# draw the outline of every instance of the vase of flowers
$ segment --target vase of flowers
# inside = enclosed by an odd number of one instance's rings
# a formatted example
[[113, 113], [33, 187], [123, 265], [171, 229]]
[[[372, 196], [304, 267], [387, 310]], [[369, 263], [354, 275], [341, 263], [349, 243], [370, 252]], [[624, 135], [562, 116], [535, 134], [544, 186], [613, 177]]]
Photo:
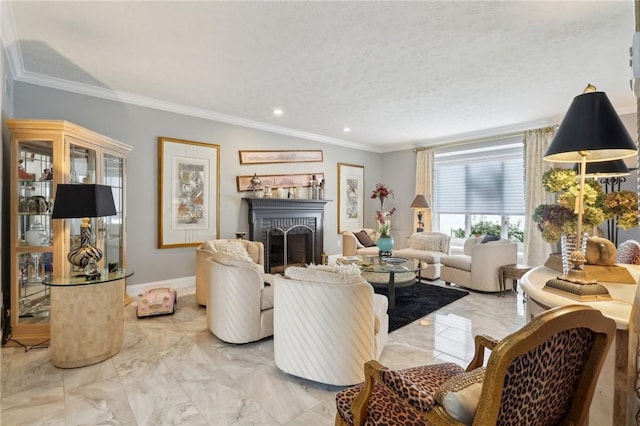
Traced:
[[395, 212], [396, 208], [392, 208], [389, 212], [379, 211], [376, 212], [379, 237], [378, 235], [377, 245], [381, 256], [390, 256], [394, 245], [394, 241], [390, 234], [391, 228], [391, 215]]
[[384, 212], [384, 203], [387, 198], [393, 197], [394, 194], [392, 189], [382, 183], [377, 183], [371, 195], [371, 199], [378, 199], [380, 203], [380, 210]]
[[[556, 194], [558, 204], [541, 204], [534, 210], [533, 219], [544, 240], [551, 243], [557, 243], [563, 234], [568, 235], [577, 233], [577, 220], [578, 216], [575, 210], [575, 201], [580, 192], [576, 172], [570, 169], [551, 169], [543, 175], [542, 182], [544, 189], [548, 192]], [[582, 229], [587, 230], [594, 229], [605, 221], [616, 217], [618, 227], [624, 229], [630, 229], [638, 225], [637, 202], [637, 193], [630, 191], [619, 191], [606, 194], [596, 180], [586, 180], [583, 197], [584, 211], [582, 221]]]
[[380, 256], [391, 256], [394, 241], [390, 234], [391, 228], [391, 217], [396, 210], [395, 207], [388, 211], [384, 210], [385, 199], [393, 197], [393, 190], [383, 183], [378, 183], [372, 192], [371, 199], [378, 199], [380, 203], [380, 210], [376, 211], [376, 218], [378, 233], [379, 234], [377, 242]]

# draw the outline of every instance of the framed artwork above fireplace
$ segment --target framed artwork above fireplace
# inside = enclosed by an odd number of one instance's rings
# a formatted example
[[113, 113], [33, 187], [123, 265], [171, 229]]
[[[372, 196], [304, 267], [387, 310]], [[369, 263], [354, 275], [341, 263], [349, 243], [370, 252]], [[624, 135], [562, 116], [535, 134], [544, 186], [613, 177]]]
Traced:
[[338, 233], [340, 234], [347, 230], [359, 230], [363, 228], [364, 224], [364, 166], [342, 163], [338, 163], [338, 201], [337, 205], [338, 211]]

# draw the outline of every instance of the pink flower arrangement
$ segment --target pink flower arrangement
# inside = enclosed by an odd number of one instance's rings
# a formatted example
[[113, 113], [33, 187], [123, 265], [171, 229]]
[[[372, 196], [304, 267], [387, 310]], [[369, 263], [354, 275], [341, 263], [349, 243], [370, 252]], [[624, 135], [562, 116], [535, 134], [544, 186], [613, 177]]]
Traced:
[[381, 210], [384, 210], [384, 200], [390, 197], [393, 197], [394, 194], [392, 189], [381, 183], [377, 183], [373, 191], [370, 198], [373, 199], [379, 199], [380, 201]]
[[388, 198], [394, 196], [393, 190], [384, 184], [378, 183], [372, 193], [370, 199], [380, 199], [380, 210], [376, 212], [376, 218], [378, 225], [378, 230], [380, 234], [380, 237], [389, 237], [389, 233], [391, 229], [391, 223], [390, 218], [396, 210], [395, 206], [389, 211], [384, 211], [384, 201]]

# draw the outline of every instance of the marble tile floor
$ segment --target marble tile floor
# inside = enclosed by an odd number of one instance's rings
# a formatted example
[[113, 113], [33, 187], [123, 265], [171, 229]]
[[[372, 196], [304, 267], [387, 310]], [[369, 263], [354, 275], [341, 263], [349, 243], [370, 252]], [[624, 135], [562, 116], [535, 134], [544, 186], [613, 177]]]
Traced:
[[[113, 358], [94, 365], [75, 369], [58, 369], [49, 362], [47, 348], [27, 351], [21, 348], [7, 347], [1, 349], [1, 397], [0, 425], [286, 425], [333, 425], [335, 413], [334, 395], [341, 387], [320, 384], [285, 374], [274, 367], [272, 338], [244, 345], [225, 344], [210, 333], [206, 326], [205, 308], [197, 307], [193, 288], [179, 291], [178, 311], [172, 316], [136, 319], [134, 304], [125, 307], [125, 340], [121, 351]], [[465, 367], [473, 356], [473, 335], [486, 334], [499, 339], [521, 327], [525, 322], [522, 294], [509, 293], [506, 297], [471, 292], [471, 294], [390, 334], [379, 362], [392, 368], [402, 368], [451, 360]], [[444, 285], [438, 281], [429, 284]]]

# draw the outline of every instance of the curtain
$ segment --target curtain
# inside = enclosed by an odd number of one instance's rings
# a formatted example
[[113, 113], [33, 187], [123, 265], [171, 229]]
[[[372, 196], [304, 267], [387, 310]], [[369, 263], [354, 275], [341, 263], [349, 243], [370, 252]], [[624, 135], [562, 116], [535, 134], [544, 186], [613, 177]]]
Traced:
[[[417, 150], [416, 161], [416, 180], [415, 193], [424, 195], [427, 201], [432, 208], [423, 210], [423, 215], [424, 231], [432, 232], [433, 189], [434, 153], [432, 148], [421, 148]], [[417, 212], [414, 213], [414, 229], [418, 227]]]
[[533, 213], [536, 207], [541, 204], [551, 204], [555, 202], [553, 194], [546, 192], [542, 185], [542, 175], [554, 165], [542, 159], [556, 131], [555, 127], [544, 128], [526, 131], [524, 137], [525, 159], [524, 157], [526, 210], [525, 221], [524, 256], [524, 262], [533, 267], [543, 264], [552, 252], [552, 245], [542, 239], [541, 233], [537, 230], [536, 225], [532, 218]]

